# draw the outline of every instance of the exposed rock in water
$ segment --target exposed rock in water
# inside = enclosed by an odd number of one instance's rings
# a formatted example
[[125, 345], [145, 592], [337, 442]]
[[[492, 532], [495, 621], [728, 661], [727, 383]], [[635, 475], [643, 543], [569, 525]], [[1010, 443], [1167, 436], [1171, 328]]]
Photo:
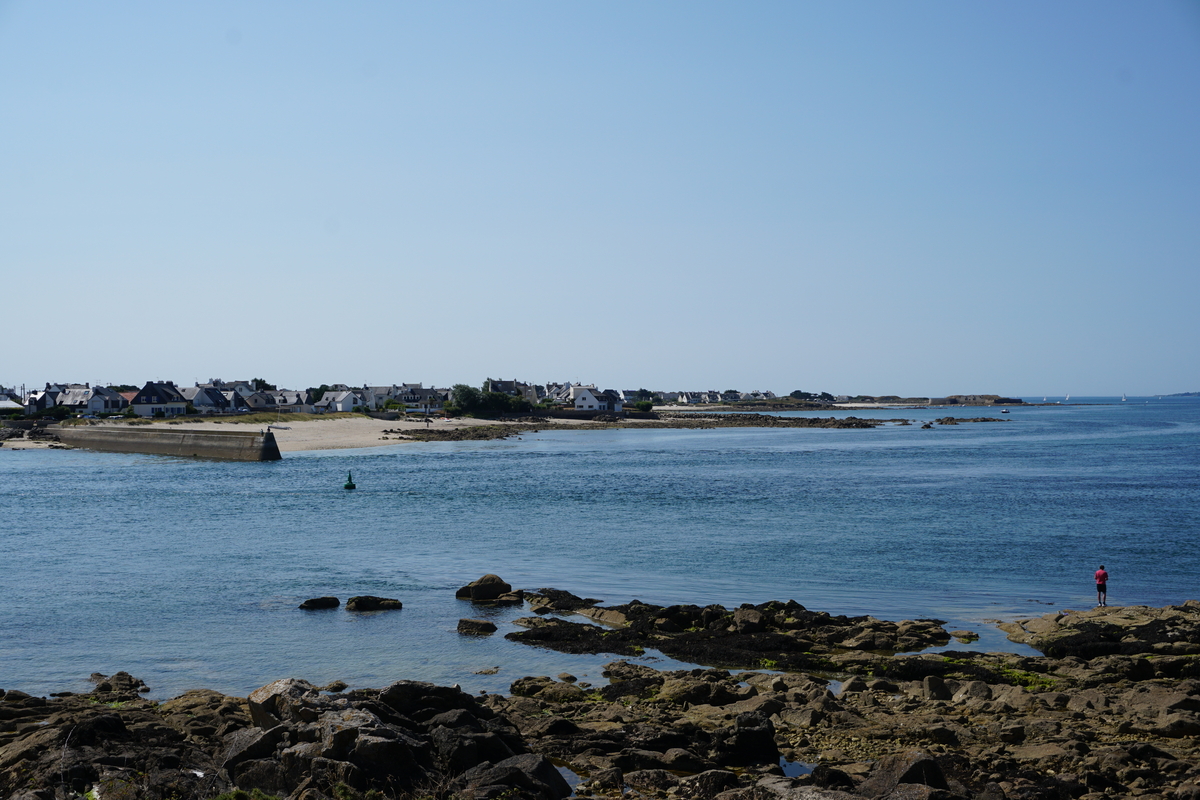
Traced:
[[824, 612], [811, 612], [793, 601], [746, 605], [731, 611], [717, 604], [704, 607], [681, 605], [665, 607], [635, 601], [622, 605], [604, 608], [560, 590], [541, 589], [532, 603], [535, 611], [569, 610], [614, 628], [560, 619], [525, 618], [514, 621], [530, 630], [508, 633], [505, 638], [571, 653], [607, 653], [633, 656], [650, 647], [683, 661], [717, 666], [742, 668], [829, 669], [829, 654], [845, 650], [877, 652], [911, 651], [951, 641], [939, 620], [910, 620], [897, 623], [869, 617], [832, 616]]
[[533, 592], [525, 592], [525, 600], [535, 613], [544, 613], [552, 611], [575, 611], [593, 606], [602, 601], [592, 598], [581, 598], [567, 591], [550, 588], [543, 588]]
[[361, 612], [387, 610], [398, 610], [402, 608], [402, 602], [397, 599], [372, 596], [356, 596], [349, 599], [346, 604], [346, 610], [351, 611]]
[[487, 635], [497, 631], [497, 626], [493, 623], [489, 621], [476, 619], [464, 619], [459, 620], [457, 627], [457, 631], [461, 634], [472, 635]]
[[305, 610], [316, 610], [334, 608], [339, 607], [340, 603], [338, 597], [327, 596], [323, 597], [309, 599], [300, 604], [299, 608]]
[[[1048, 657], [954, 651], [905, 655], [845, 647], [846, 641], [875, 644], [877, 634], [892, 641], [939, 629], [928, 621], [889, 624], [872, 618], [836, 618], [780, 603], [734, 609], [656, 606], [635, 602], [606, 609], [588, 605], [581, 611], [624, 619], [625, 629], [664, 642], [693, 633], [724, 633], [741, 659], [770, 636], [803, 636], [842, 682], [835, 695], [827, 679], [809, 673], [701, 668], [665, 671], [620, 660], [605, 665], [606, 685], [579, 684], [573, 675], [519, 677], [509, 694], [474, 698], [455, 688], [404, 680], [380, 690], [356, 689], [334, 698], [301, 679], [278, 680], [242, 699], [196, 690], [158, 705], [140, 698], [146, 685], [127, 673], [94, 676], [94, 692], [37, 698], [15, 689], [0, 692], [0, 797], [24, 800], [68, 800], [92, 791], [101, 797], [207, 800], [236, 788], [294, 800], [365, 800], [373, 791], [383, 798], [557, 800], [571, 793], [555, 763], [582, 777], [576, 796], [619, 798], [629, 787], [641, 795], [712, 800], [846, 800], [917, 798], [1015, 800], [1141, 796], [1174, 800], [1200, 797], [1200, 658], [1185, 653]], [[1154, 646], [1146, 625], [1160, 620], [1159, 638], [1170, 642], [1183, 636], [1193, 603], [1182, 608], [1138, 610], [1125, 614], [1125, 633]], [[531, 631], [581, 626], [552, 617], [530, 616]], [[779, 759], [813, 768], [799, 777], [783, 776]], [[591, 625], [601, 642], [615, 630]]]
[[504, 595], [512, 593], [512, 586], [495, 574], [487, 574], [461, 588], [456, 593], [456, 598], [479, 602], [496, 601]]
[[1155, 608], [1143, 606], [1101, 607], [1085, 611], [1058, 612], [1031, 619], [1024, 619], [997, 625], [1012, 641], [1027, 644], [1051, 657], [1075, 656], [1086, 659], [1110, 655], [1154, 654], [1159, 655], [1200, 655], [1200, 601], [1190, 600], [1183, 605]]

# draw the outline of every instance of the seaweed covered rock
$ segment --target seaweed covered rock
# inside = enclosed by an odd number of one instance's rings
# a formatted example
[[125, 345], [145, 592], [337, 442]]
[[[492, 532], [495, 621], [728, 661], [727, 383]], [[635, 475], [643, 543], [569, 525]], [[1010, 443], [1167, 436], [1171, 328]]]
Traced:
[[622, 605], [604, 607], [561, 590], [541, 589], [531, 602], [538, 613], [562, 612], [590, 618], [606, 627], [560, 618], [526, 618], [515, 621], [529, 629], [508, 634], [505, 638], [571, 653], [610, 653], [629, 657], [651, 647], [681, 661], [731, 668], [776, 668], [790, 670], [817, 670], [830, 668], [829, 655], [844, 651], [883, 653], [917, 650], [951, 641], [940, 620], [910, 620], [894, 622], [868, 616], [848, 617], [810, 611], [794, 601], [746, 605], [730, 610], [716, 604], [703, 607], [692, 605], [659, 606], [635, 600]]

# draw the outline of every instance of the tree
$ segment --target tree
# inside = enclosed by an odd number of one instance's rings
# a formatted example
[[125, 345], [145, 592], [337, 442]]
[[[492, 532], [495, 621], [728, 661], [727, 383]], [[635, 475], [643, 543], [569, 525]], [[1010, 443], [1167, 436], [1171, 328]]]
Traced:
[[451, 390], [451, 402], [463, 413], [470, 413], [478, 409], [482, 399], [482, 391], [466, 384], [455, 384]]
[[59, 420], [64, 420], [73, 413], [70, 407], [63, 405], [55, 405], [34, 413], [32, 417], [40, 419], [43, 418], [51, 418]]
[[813, 393], [797, 390], [792, 392], [791, 392], [789, 396], [798, 400], [812, 400], [815, 396]]
[[256, 392], [267, 391], [273, 391], [277, 390], [277, 386], [269, 383], [264, 379], [258, 378], [253, 378], [251, 384]]
[[324, 394], [330, 390], [330, 388], [327, 384], [323, 384], [317, 388], [311, 387], [307, 390], [310, 394], [311, 402], [315, 403], [320, 401]]
[[641, 400], [634, 403], [633, 405], [636, 410], [640, 412], [650, 412], [653, 408], [653, 402], [646, 400]]

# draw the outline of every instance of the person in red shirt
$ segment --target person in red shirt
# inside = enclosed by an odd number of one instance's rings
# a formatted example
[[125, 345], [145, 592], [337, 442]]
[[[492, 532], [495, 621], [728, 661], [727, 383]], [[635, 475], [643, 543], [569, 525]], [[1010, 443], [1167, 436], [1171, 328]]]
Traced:
[[1108, 574], [1105, 569], [1104, 565], [1100, 565], [1099, 569], [1095, 573], [1095, 578], [1098, 601], [1098, 606], [1103, 607], [1107, 606], [1106, 602]]

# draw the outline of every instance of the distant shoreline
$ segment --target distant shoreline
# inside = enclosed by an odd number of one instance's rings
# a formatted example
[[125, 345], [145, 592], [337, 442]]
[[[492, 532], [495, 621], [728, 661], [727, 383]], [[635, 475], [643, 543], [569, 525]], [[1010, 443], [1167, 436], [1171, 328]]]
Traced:
[[[160, 430], [189, 431], [271, 430], [282, 453], [343, 449], [358, 449], [412, 442], [485, 440], [500, 439], [547, 430], [750, 428], [801, 428], [870, 429], [886, 423], [913, 424], [916, 420], [823, 416], [819, 414], [783, 417], [744, 407], [715, 405], [709, 406], [666, 406], [655, 409], [653, 417], [580, 419], [530, 416], [506, 419], [412, 417], [387, 420], [364, 416], [320, 417], [298, 420], [292, 415], [277, 422], [264, 422], [261, 417], [247, 419], [234, 416], [207, 419], [141, 420], [134, 423]], [[6, 450], [64, 448], [54, 439], [20, 439], [4, 442]], [[862, 403], [799, 410], [823, 411], [900, 408], [891, 405]], [[131, 423], [123, 419], [90, 423], [105, 427], [123, 427]], [[986, 406], [907, 406], [911, 409], [982, 408]], [[990, 418], [966, 418], [975, 421], [1001, 421]], [[45, 429], [52, 435], [54, 426]]]

